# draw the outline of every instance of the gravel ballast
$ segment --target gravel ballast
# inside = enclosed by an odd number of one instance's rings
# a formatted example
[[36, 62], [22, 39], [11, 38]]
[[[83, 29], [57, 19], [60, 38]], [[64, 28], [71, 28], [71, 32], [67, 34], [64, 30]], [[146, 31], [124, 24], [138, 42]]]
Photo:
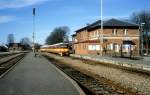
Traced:
[[137, 92], [139, 95], [143, 94], [146, 95], [150, 95], [150, 76], [142, 74], [134, 73], [133, 73], [129, 71], [124, 70], [112, 67], [99, 64], [95, 64], [91, 62], [91, 65], [90, 62], [87, 63], [81, 60], [68, 57], [61, 57], [57, 55], [48, 53], [43, 53], [59, 61], [69, 65], [70, 66], [81, 71], [85, 73], [89, 73], [91, 77], [92, 76], [96, 76], [94, 75], [101, 77], [103, 77], [114, 82], [116, 84], [120, 85], [125, 88], [127, 88], [133, 91], [133, 92]]

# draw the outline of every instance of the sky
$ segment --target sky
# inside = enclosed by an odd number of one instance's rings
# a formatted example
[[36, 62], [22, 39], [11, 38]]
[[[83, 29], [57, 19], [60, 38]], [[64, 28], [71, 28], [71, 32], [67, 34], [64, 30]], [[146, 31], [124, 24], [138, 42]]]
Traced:
[[[100, 4], [101, 6], [100, 0], [0, 0], [0, 43], [7, 43], [7, 38], [8, 34], [14, 34], [15, 40], [15, 42], [19, 42], [21, 38], [26, 37], [30, 38], [32, 41], [33, 23], [32, 10], [35, 6], [36, 10], [35, 21], [35, 30], [36, 42], [41, 43], [39, 44], [44, 44], [45, 42], [46, 37], [50, 34], [53, 29], [60, 26], [68, 26], [70, 29], [70, 35], [74, 33], [74, 31], [85, 26], [87, 23], [91, 23], [99, 19], [101, 14], [100, 9]], [[150, 5], [150, 0], [103, 0], [103, 15], [104, 19], [118, 18], [119, 19], [128, 19], [134, 12], [138, 12], [142, 10], [149, 10], [150, 8], [149, 3]]]

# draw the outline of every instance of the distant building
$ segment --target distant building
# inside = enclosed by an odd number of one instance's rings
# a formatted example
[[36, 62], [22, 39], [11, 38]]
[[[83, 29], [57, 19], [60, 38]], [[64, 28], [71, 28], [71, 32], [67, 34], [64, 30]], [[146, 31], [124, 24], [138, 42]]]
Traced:
[[8, 45], [9, 51], [22, 51], [24, 46], [19, 43], [11, 43]]
[[73, 49], [75, 50], [75, 54], [97, 54], [104, 55], [121, 54], [119, 55], [131, 53], [135, 55], [138, 55], [139, 53], [139, 39], [140, 35], [139, 30], [139, 26], [136, 24], [130, 23], [125, 21], [121, 21], [116, 19], [109, 19], [111, 20], [103, 21], [103, 33], [101, 30], [101, 22], [100, 20], [93, 23], [76, 31], [74, 35], [72, 35], [73, 45]]

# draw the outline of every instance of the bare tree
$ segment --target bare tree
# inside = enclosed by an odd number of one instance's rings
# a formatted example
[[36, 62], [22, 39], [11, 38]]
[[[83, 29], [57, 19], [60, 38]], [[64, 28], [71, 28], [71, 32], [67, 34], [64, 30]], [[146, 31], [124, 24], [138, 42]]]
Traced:
[[22, 45], [27, 45], [25, 44], [30, 45], [31, 45], [31, 42], [29, 38], [25, 37], [21, 39], [20, 42]]
[[143, 25], [144, 33], [143, 32], [144, 43], [143, 43], [146, 47], [146, 53], [148, 53], [149, 43], [148, 43], [150, 39], [149, 40], [148, 34], [150, 34], [150, 10], [145, 10], [140, 12], [134, 13], [133, 13], [131, 17], [131, 21], [140, 25], [142, 24], [140, 23], [145, 23], [144, 27]]
[[46, 40], [46, 44], [54, 44], [62, 42], [68, 42], [69, 40], [69, 36], [68, 38], [70, 29], [66, 26], [62, 27], [55, 28], [47, 38]]
[[20, 40], [21, 45], [25, 46], [24, 47], [24, 50], [28, 50], [31, 49], [31, 42], [29, 38], [25, 37]]
[[8, 44], [13, 43], [14, 43], [14, 34], [8, 34], [7, 42]]

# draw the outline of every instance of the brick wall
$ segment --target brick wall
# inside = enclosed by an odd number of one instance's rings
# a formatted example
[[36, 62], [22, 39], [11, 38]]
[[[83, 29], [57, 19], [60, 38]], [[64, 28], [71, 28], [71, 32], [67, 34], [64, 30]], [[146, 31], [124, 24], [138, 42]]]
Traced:
[[[104, 43], [100, 42], [100, 34], [102, 34], [101, 30], [99, 29], [95, 29], [91, 31], [84, 30], [80, 32], [77, 32], [75, 37], [74, 38], [78, 41], [74, 41], [75, 44], [74, 45], [75, 53], [78, 54], [97, 54], [101, 53], [102, 49], [101, 51], [101, 45], [103, 48], [103, 50], [108, 48], [107, 47], [108, 45], [114, 43], [119, 45], [123, 44], [123, 41], [126, 40], [130, 40], [134, 43], [135, 43], [134, 49], [136, 46], [136, 54], [140, 53], [139, 52], [139, 30], [137, 29], [127, 29], [121, 28], [123, 29], [104, 29], [103, 32], [104, 38], [103, 42]], [[96, 42], [90, 42], [92, 41], [98, 41]], [[99, 45], [100, 47], [96, 46]], [[115, 30], [115, 34], [114, 32]]]

